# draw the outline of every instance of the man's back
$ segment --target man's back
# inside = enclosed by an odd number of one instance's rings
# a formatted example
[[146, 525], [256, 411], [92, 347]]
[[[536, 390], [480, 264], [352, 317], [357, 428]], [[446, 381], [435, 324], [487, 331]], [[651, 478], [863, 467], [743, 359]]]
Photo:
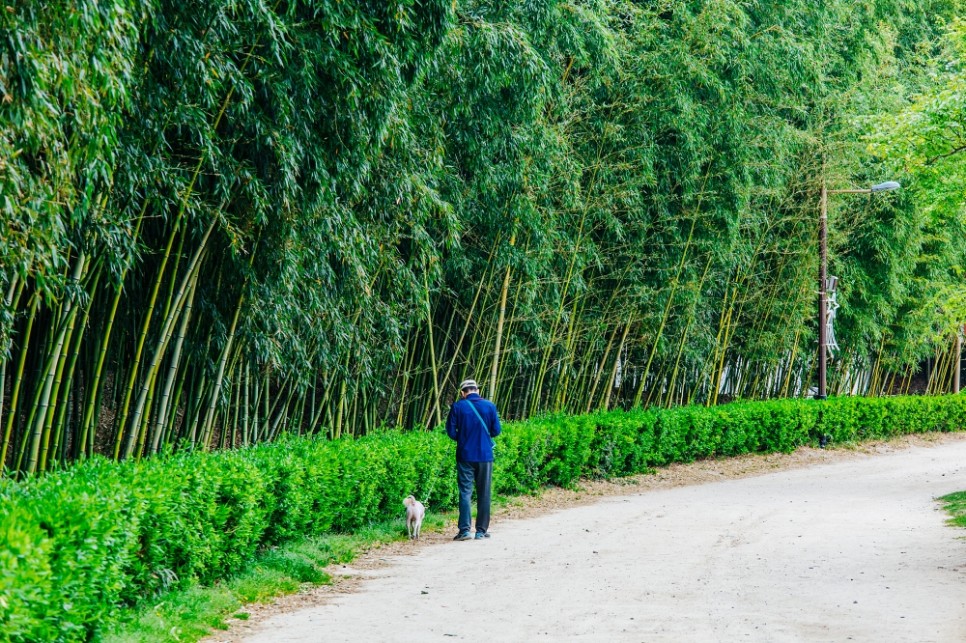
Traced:
[[457, 442], [457, 460], [465, 462], [493, 462], [493, 438], [498, 436], [502, 430], [496, 408], [494, 404], [475, 393], [471, 393], [451, 406], [446, 426], [448, 435]]

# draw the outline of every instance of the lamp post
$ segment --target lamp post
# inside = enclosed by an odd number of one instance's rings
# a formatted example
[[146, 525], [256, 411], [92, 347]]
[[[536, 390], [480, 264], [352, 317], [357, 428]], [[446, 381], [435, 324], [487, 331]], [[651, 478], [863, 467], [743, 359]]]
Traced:
[[819, 279], [819, 305], [818, 378], [818, 386], [815, 399], [822, 400], [827, 399], [827, 354], [828, 336], [827, 319], [828, 315], [827, 240], [827, 220], [828, 194], [872, 194], [899, 189], [900, 183], [892, 181], [880, 183], [869, 188], [857, 189], [844, 189], [828, 190], [823, 178], [820, 199], [819, 240], [820, 254]]

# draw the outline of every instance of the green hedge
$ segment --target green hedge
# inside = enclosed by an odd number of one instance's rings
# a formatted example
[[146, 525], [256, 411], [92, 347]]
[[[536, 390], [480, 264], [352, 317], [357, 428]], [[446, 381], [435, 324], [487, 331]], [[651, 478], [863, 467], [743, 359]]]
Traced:
[[[260, 548], [297, 537], [333, 531], [348, 531], [401, 513], [401, 499], [413, 492], [436, 511], [456, 507], [452, 442], [439, 430], [432, 432], [383, 431], [357, 440], [327, 441], [299, 438], [232, 452], [175, 454], [142, 462], [112, 463], [99, 458], [57, 473], [19, 483], [0, 481], [0, 633], [4, 642], [84, 641], [93, 639], [118, 606], [131, 605], [166, 588], [190, 582], [209, 583], [239, 570]], [[634, 474], [669, 463], [755, 452], [790, 451], [823, 435], [840, 442], [918, 432], [962, 430], [966, 424], [966, 396], [838, 399], [818, 403], [808, 400], [785, 400], [663, 410], [618, 411], [580, 416], [548, 416], [508, 424], [496, 447], [495, 492], [502, 494], [530, 493], [546, 485], [570, 486], [581, 476], [608, 477]]]

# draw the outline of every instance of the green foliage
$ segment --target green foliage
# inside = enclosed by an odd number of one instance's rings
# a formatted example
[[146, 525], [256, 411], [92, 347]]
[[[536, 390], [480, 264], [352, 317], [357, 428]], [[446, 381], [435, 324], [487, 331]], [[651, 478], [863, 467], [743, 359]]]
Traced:
[[[84, 0], [13, 5], [0, 14], [0, 456], [9, 471], [32, 473], [97, 452], [115, 459], [153, 454], [173, 445], [234, 446], [270, 441], [285, 433], [365, 434], [383, 425], [430, 426], [448, 388], [462, 377], [494, 373], [492, 396], [513, 417], [625, 407], [805, 395], [813, 369], [815, 222], [817, 186], [865, 184], [889, 168], [877, 154], [863, 154], [854, 144], [877, 115], [895, 112], [909, 95], [932, 96], [929, 76], [947, 78], [936, 61], [945, 24], [961, 8], [959, 0], [835, 2], [548, 0], [527, 3], [303, 0], [261, 1]], [[961, 221], [935, 216], [904, 195], [831, 204], [832, 269], [841, 276], [839, 342], [849, 348], [832, 374], [833, 390], [884, 390], [883, 374], [902, 373], [931, 352], [963, 309], [952, 282], [961, 261]], [[900, 131], [939, 135], [955, 124], [954, 101], [921, 99]]]
[[965, 148], [962, 132], [966, 119], [963, 108], [966, 97], [966, 31], [959, 11], [953, 21], [937, 21], [937, 26], [945, 28], [944, 38], [922, 52], [924, 70], [913, 83], [893, 83], [889, 92], [894, 98], [886, 113], [877, 119], [865, 134], [870, 148], [879, 165], [900, 176], [909, 195], [903, 199], [905, 206], [892, 224], [900, 238], [893, 243], [882, 243], [875, 251], [880, 255], [908, 254], [893, 264], [904, 267], [902, 280], [884, 280], [889, 286], [888, 294], [906, 321], [891, 333], [897, 354], [929, 355], [934, 345], [948, 342], [951, 335], [960, 333], [966, 311], [961, 285], [966, 256], [963, 245], [951, 240], [962, 238], [966, 233], [962, 194], [966, 181], [962, 161]]

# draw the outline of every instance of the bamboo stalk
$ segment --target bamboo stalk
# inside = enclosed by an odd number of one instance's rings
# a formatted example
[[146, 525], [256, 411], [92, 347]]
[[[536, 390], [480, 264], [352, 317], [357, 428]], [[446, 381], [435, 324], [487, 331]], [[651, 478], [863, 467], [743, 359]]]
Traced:
[[939, 362], [940, 354], [938, 347], [934, 349], [933, 358], [933, 368], [928, 370], [927, 375], [927, 379], [924, 393], [928, 395], [933, 391], [933, 384], [936, 375], [939, 369]]
[[[688, 320], [680, 341], [679, 347], [669, 383], [668, 402], [669, 407], [678, 376], [680, 363], [686, 346], [690, 331], [694, 321], [698, 298], [694, 297], [691, 304]], [[703, 289], [713, 261], [713, 255], [709, 252], [705, 267], [700, 279], [695, 285], [695, 291], [700, 293]]]
[[940, 344], [936, 348], [937, 361], [936, 368], [936, 375], [932, 392], [935, 394], [940, 394], [945, 390], [951, 374], [952, 351]]
[[[503, 334], [505, 338], [512, 337], [513, 333], [514, 323], [519, 321], [516, 315], [521, 294], [523, 292], [522, 283], [515, 290], [512, 304], [509, 313], [506, 318]], [[498, 373], [497, 386], [500, 391], [508, 390], [504, 384], [509, 381], [510, 384], [509, 393], [500, 399], [506, 401], [505, 407], [510, 403], [513, 393], [512, 387], [513, 383], [513, 374], [507, 374], [502, 367], [502, 359], [503, 355], [501, 353], [501, 361], [498, 367]], [[526, 254], [529, 247], [529, 239], [523, 253]]]
[[886, 333], [883, 331], [878, 350], [876, 354], [876, 358], [872, 370], [872, 378], [869, 385], [869, 394], [873, 396], [878, 396], [882, 393], [880, 384], [881, 372], [881, 366], [882, 356], [886, 340]]
[[347, 391], [346, 390], [347, 385], [344, 377], [340, 383], [340, 387], [335, 426], [331, 437], [334, 439], [339, 439], [342, 435], [343, 423], [343, 418], [345, 407]]
[[610, 403], [613, 391], [616, 385], [617, 368], [620, 363], [621, 357], [631, 326], [631, 316], [629, 315], [627, 321], [624, 326], [624, 331], [621, 338], [610, 375], [608, 379], [608, 383], [601, 407], [605, 411], [610, 410]]
[[[152, 389], [163, 355], [166, 350], [172, 336], [175, 322], [182, 313], [190, 282], [195, 279], [207, 249], [207, 243], [218, 219], [213, 217], [190, 261], [186, 272], [179, 285], [172, 313], [165, 318], [160, 333], [160, 337], [146, 371], [130, 422], [130, 429], [126, 433], [123, 454], [124, 459], [131, 457], [135, 445], [140, 438], [142, 421], [145, 416], [148, 394]], [[129, 391], [124, 395], [127, 401], [130, 396], [131, 380], [129, 380]], [[119, 450], [115, 445], [115, 460]], [[125, 425], [121, 424], [121, 430]]]
[[171, 255], [173, 244], [181, 223], [181, 218], [194, 185], [196, 175], [191, 181], [179, 213], [175, 220], [165, 248], [160, 267], [153, 284], [148, 300], [147, 308], [133, 356], [130, 362], [130, 369], [122, 403], [116, 421], [116, 436], [113, 457], [116, 461], [121, 455], [122, 441], [130, 447], [125, 447], [125, 451], [129, 451], [133, 446], [136, 436], [130, 436], [125, 440], [125, 431], [127, 424], [129, 407], [137, 378], [142, 355], [155, 309], [159, 291], [166, 271], [166, 267]]
[[[296, 409], [292, 424], [294, 425], [296, 434], [301, 437], [303, 434], [304, 429], [305, 409], [307, 399], [306, 395], [302, 394], [298, 398], [296, 402], [297, 409]], [[235, 424], [237, 427], [237, 416], [236, 418]]]
[[[69, 404], [70, 391], [72, 386], [75, 371], [91, 310], [99, 285], [100, 268], [99, 266], [92, 281], [91, 292], [87, 304], [83, 309], [82, 316], [76, 336], [73, 341], [73, 349], [69, 351], [70, 357], [66, 367], [67, 380], [62, 389], [60, 381], [56, 384], [53, 406], [58, 411], [53, 423], [53, 427], [55, 431], [55, 440], [52, 453], [57, 453], [62, 439], [65, 445], [67, 441], [64, 437], [66, 430], [66, 423], [65, 419]], [[68, 392], [68, 399], [58, 405], [59, 393], [60, 389]], [[46, 453], [41, 458], [41, 470], [46, 470]], [[63, 376], [63, 372], [58, 375], [59, 381]]]
[[[18, 275], [14, 274], [11, 281], [4, 303], [5, 307], [9, 310], [13, 310], [18, 304], [24, 288], [24, 282], [19, 279]], [[0, 426], [4, 426], [3, 417], [3, 411], [5, 407], [3, 401], [6, 389], [6, 377], [8, 360], [0, 351]], [[5, 436], [0, 459], [0, 476], [2, 474], [5, 463], [5, 459], [8, 437]], [[13, 403], [9, 408], [13, 409]]]
[[242, 416], [242, 445], [247, 446], [251, 443], [249, 433], [249, 406], [250, 400], [249, 396], [250, 386], [250, 364], [247, 359], [244, 364], [243, 387]]
[[[93, 377], [88, 384], [87, 399], [81, 427], [81, 444], [86, 443], [86, 435], [90, 435], [92, 445], [96, 428], [95, 412], [100, 406], [100, 394], [104, 363], [109, 349], [110, 340], [116, 315], [123, 289], [123, 283], [129, 271], [130, 265], [124, 267], [119, 283], [116, 288], [106, 327], [102, 335]], [[147, 200], [145, 200], [138, 217], [133, 236], [135, 240], [139, 237], [142, 224], [147, 207]]]
[[[511, 275], [511, 266], [508, 265], [505, 272], [501, 292], [494, 348], [491, 364], [489, 397], [495, 404], [497, 397], [497, 375], [499, 366], [501, 345], [503, 329], [506, 315], [506, 305]], [[510, 247], [515, 246], [516, 236], [515, 231], [511, 236], [509, 243]]]
[[656, 354], [658, 346], [666, 326], [675, 297], [676, 293], [692, 241], [697, 219], [697, 214], [692, 219], [689, 233], [677, 270], [676, 275], [672, 283], [661, 321], [655, 338], [638, 388], [634, 396], [633, 406], [639, 406], [642, 398], [644, 387]]
[[[206, 158], [206, 152], [202, 151], [195, 166], [176, 215], [158, 274], [154, 284], [141, 334], [138, 343], [118, 424], [118, 433], [114, 450], [114, 459], [118, 458], [130, 401], [136, 378], [140, 357], [157, 300], [157, 294], [165, 273], [175, 235], [182, 223], [197, 181]], [[212, 127], [212, 131], [216, 131], [227, 110], [235, 89], [233, 84], [229, 89], [221, 105]], [[241, 73], [245, 71], [258, 44], [257, 42], [250, 47], [240, 68]], [[133, 445], [134, 436], [128, 436], [126, 444]], [[126, 446], [124, 451], [130, 451], [130, 446]], [[138, 424], [133, 422], [132, 430]], [[211, 229], [209, 226], [206, 238]]]
[[[621, 326], [616, 325], [611, 333], [602, 358], [594, 375], [592, 384], [589, 395], [587, 396], [586, 405], [584, 412], [589, 413], [593, 405], [599, 383], [602, 381], [608, 360], [611, 351], [618, 332]], [[603, 396], [599, 404], [603, 407]], [[628, 317], [628, 325], [630, 322], [630, 314]]]
[[325, 400], [322, 401], [324, 402], [319, 404], [315, 412], [311, 415], [308, 430], [308, 435], [317, 435], [323, 412], [326, 408]]
[[[460, 335], [445, 375], [442, 380], [444, 383], [448, 382], [456, 362], [460, 354], [461, 348], [468, 330], [472, 321], [475, 309], [483, 289], [483, 286], [491, 265], [494, 254], [492, 249], [488, 259], [487, 267], [484, 271], [476, 291]], [[435, 403], [438, 409], [441, 402], [440, 396], [437, 395]]]
[[221, 387], [224, 377], [225, 369], [228, 358], [233, 346], [239, 317], [245, 298], [243, 293], [239, 298], [232, 320], [227, 337], [225, 346], [221, 353], [211, 395], [203, 424], [204, 430], [207, 435], [212, 429], [212, 425], [216, 406], [221, 396]]
[[[747, 282], [757, 266], [757, 260], [760, 256], [774, 224], [770, 224], [760, 235], [755, 250], [751, 253], [752, 260], [744, 269], [736, 274], [733, 283], [733, 294], [730, 305], [727, 305], [722, 324], [719, 328], [719, 334], [716, 344], [717, 366], [714, 378], [716, 383], [709, 399], [709, 404], [717, 404], [717, 397], [722, 387], [722, 379], [726, 363], [727, 351], [737, 329], [734, 319], [741, 317], [745, 307], [749, 302], [752, 296], [746, 295], [738, 304], [738, 293], [742, 284]], [[761, 335], [767, 327], [767, 323], [774, 305], [770, 304], [767, 315], [759, 317], [749, 333]], [[783, 281], [776, 279], [772, 284], [768, 302], [774, 302]], [[781, 275], [791, 259], [789, 255], [783, 254], [781, 263], [777, 267], [776, 274]], [[732, 392], [736, 394], [743, 394], [739, 391], [732, 387]], [[723, 328], [723, 339], [721, 332]]]
[[171, 394], [180, 366], [183, 347], [193, 310], [193, 302], [196, 292], [199, 272], [195, 272], [189, 287], [189, 293], [182, 314], [172, 355], [170, 359], [167, 376], [163, 387], [156, 419], [151, 434], [150, 453], [157, 453], [162, 435], [170, 414], [171, 404]]
[[788, 391], [799, 344], [801, 333], [801, 328], [799, 327], [796, 331], [795, 339], [794, 341], [790, 359], [782, 391], [782, 397], [788, 397]]
[[[46, 471], [50, 454], [56, 454], [59, 447], [61, 435], [64, 430], [63, 419], [68, 404], [61, 401], [61, 391], [66, 388], [69, 402], [71, 383], [73, 379], [73, 373], [91, 307], [96, 294], [99, 279], [100, 263], [98, 263], [88, 286], [92, 290], [86, 306], [80, 307], [82, 318], [79, 332], [75, 334], [77, 314], [72, 315], [65, 337], [64, 347], [59, 359], [50, 398], [50, 404], [44, 426], [44, 434], [39, 464], [40, 473]], [[54, 439], [53, 448], [51, 448], [51, 439]], [[64, 387], [65, 375], [67, 383]]]
[[906, 370], [906, 374], [902, 386], [902, 395], [908, 395], [911, 385], [914, 374], [912, 366], [908, 366]]
[[427, 271], [424, 266], [424, 287], [425, 299], [426, 319], [428, 334], [428, 341], [430, 353], [434, 395], [433, 402], [433, 409], [435, 413], [436, 425], [442, 424], [439, 401], [441, 396], [438, 375], [433, 329], [433, 325], [432, 312], [430, 302]]
[[569, 388], [571, 384], [571, 373], [574, 354], [574, 347], [576, 326], [576, 322], [578, 315], [578, 299], [575, 298], [572, 305], [571, 314], [568, 325], [568, 329], [564, 352], [561, 362], [561, 377], [556, 388], [556, 393], [554, 405], [554, 411], [559, 412], [563, 411], [565, 402]]
[[[963, 336], [961, 327], [957, 327], [955, 337], [954, 356], [953, 387], [952, 393], [957, 394], [960, 392], [960, 381], [962, 366], [962, 342]], [[0, 391], [2, 391], [2, 382], [0, 382]]]
[[892, 371], [890, 380], [886, 386], [886, 394], [890, 396], [895, 388], [896, 382], [898, 375], [898, 371]]
[[737, 274], [736, 281], [732, 290], [731, 303], [727, 304], [729, 288], [725, 290], [725, 303], [720, 317], [718, 333], [716, 337], [715, 353], [716, 357], [716, 367], [712, 375], [714, 386], [708, 400], [708, 406], [716, 405], [721, 387], [727, 352], [728, 339], [732, 332], [732, 320], [738, 292]]
[[652, 399], [657, 402], [666, 388], [666, 383], [665, 374], [667, 366], [666, 363], [661, 363], [660, 367], [657, 373], [654, 377], [654, 384], [648, 392], [648, 396], [645, 402], [644, 407], [646, 408], [652, 406]]
[[[278, 436], [283, 426], [282, 420], [286, 418], [288, 414], [288, 409], [295, 392], [294, 386], [289, 386], [289, 391], [288, 396], [284, 404], [275, 415], [273, 420], [268, 440], [273, 442]], [[282, 398], [280, 394], [278, 398]], [[281, 390], [279, 392], [281, 395]]]
[[947, 345], [944, 347], [943, 354], [944, 355], [942, 377], [940, 381], [940, 385], [937, 392], [941, 394], [947, 390], [951, 390], [953, 370], [954, 351], [957, 337], [953, 337], [950, 344], [947, 338]]
[[[574, 250], [571, 254], [558, 307], [551, 326], [551, 330], [547, 344], [543, 351], [541, 362], [537, 375], [536, 392], [542, 391], [545, 374], [549, 363], [551, 353], [556, 343], [557, 330], [566, 307], [566, 302], [573, 276], [577, 258], [582, 243], [588, 208], [583, 208], [577, 234]], [[599, 164], [602, 141], [598, 148], [598, 163], [594, 170], [590, 185], [594, 183]], [[539, 395], [537, 399], [530, 402], [531, 414], [535, 413], [538, 407]]]
[[[236, 344], [229, 361], [226, 377], [228, 381], [229, 395], [229, 407], [221, 410], [216, 410], [215, 418], [222, 417], [221, 436], [221, 448], [226, 448], [226, 440], [228, 436], [232, 412], [232, 394], [231, 392], [232, 382], [237, 380], [235, 373], [238, 363], [242, 358], [243, 349], [240, 345]], [[213, 432], [214, 427], [217, 423], [214, 419], [211, 428], [208, 432]], [[237, 425], [237, 407], [235, 410], [236, 420], [235, 425]]]
[[668, 391], [665, 406], [669, 408], [672, 406], [673, 393], [676, 386], [680, 363], [690, 330], [694, 320], [693, 309], [692, 313], [689, 317], [684, 331], [682, 335], [677, 354], [668, 385]]
[[407, 341], [406, 351], [404, 358], [402, 377], [402, 391], [398, 399], [399, 406], [396, 424], [397, 427], [403, 427], [404, 412], [406, 408], [407, 391], [413, 362], [416, 350], [415, 342], [413, 341], [414, 331], [409, 334]]
[[270, 405], [269, 401], [270, 389], [270, 374], [267, 368], [265, 370], [262, 385], [262, 390], [261, 394], [263, 409], [262, 423], [258, 427], [256, 433], [256, 442], [260, 440], [262, 434], [267, 435], [270, 421]]
[[[47, 358], [42, 373], [43, 385], [39, 397], [35, 423], [32, 430], [27, 465], [27, 473], [32, 474], [37, 471], [40, 455], [40, 448], [51, 404], [51, 395], [68, 332], [72, 331], [77, 312], [77, 307], [73, 305], [73, 301], [68, 299], [60, 320], [51, 352]], [[75, 283], [79, 283], [86, 267], [86, 255], [82, 250], [78, 256], [70, 279]]]
[[[20, 303], [20, 297], [23, 293], [24, 283], [15, 273], [10, 280], [10, 285], [3, 300], [4, 308], [11, 311], [15, 309]], [[7, 359], [0, 350], [0, 426], [3, 426], [3, 399], [6, 392], [7, 370]], [[3, 471], [3, 460], [0, 458], [0, 471]]]
[[[16, 375], [13, 381], [10, 409], [4, 433], [3, 447], [0, 453], [0, 467], [5, 465], [9, 447], [11, 442], [12, 429], [15, 420], [19, 414], [19, 400], [20, 394], [26, 384], [24, 376], [25, 366], [30, 340], [39, 302], [39, 294], [35, 292], [31, 297], [30, 310], [20, 352]], [[19, 471], [19, 458], [15, 469]]]
[[199, 436], [198, 432], [199, 420], [207, 387], [207, 372], [202, 368], [200, 372], [200, 377], [197, 382], [192, 381], [192, 387], [189, 391], [189, 403], [186, 405], [184, 426], [181, 432], [182, 436], [186, 434], [189, 448], [196, 448]]

